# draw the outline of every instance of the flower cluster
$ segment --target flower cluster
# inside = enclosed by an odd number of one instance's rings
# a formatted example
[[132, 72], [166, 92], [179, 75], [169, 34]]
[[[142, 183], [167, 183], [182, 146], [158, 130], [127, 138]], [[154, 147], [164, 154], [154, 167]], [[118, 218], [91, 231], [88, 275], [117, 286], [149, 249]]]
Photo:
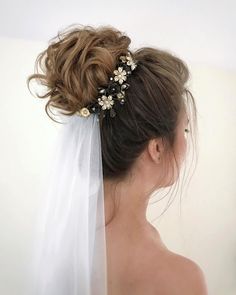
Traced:
[[[122, 105], [125, 101], [125, 91], [131, 86], [126, 82], [127, 78], [137, 66], [137, 62], [133, 60], [133, 59], [129, 51], [126, 56], [119, 56], [120, 61], [117, 66], [117, 67], [113, 72], [114, 76], [110, 78], [109, 84], [104, 88], [100, 87], [98, 88], [99, 96], [97, 99], [97, 101], [77, 111], [77, 114], [81, 116], [86, 117], [93, 113], [98, 113], [103, 112], [109, 110], [111, 117], [115, 117], [116, 113], [113, 107], [116, 100]], [[105, 113], [102, 114], [105, 116]]]

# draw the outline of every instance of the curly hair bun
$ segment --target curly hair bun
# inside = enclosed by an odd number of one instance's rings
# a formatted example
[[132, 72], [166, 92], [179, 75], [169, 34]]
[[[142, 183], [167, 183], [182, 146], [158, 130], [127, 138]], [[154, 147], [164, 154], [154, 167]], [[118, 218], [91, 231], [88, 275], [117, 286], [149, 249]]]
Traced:
[[[64, 31], [60, 31], [57, 36], [51, 39], [49, 47], [38, 55], [35, 64], [36, 73], [28, 77], [27, 82], [29, 89], [29, 83], [32, 79], [36, 79], [43, 85], [47, 87], [46, 93], [42, 95], [36, 94], [40, 98], [45, 98], [50, 97], [45, 107], [47, 114], [51, 117], [48, 112], [50, 106], [58, 108], [64, 111], [63, 114], [70, 115], [74, 114], [78, 110], [96, 99], [98, 92], [97, 88], [107, 84], [110, 76], [115, 68], [120, 55], [126, 54], [131, 41], [129, 37], [122, 32], [110, 26], [102, 26], [95, 28], [90, 26], [74, 25], [67, 27]], [[38, 73], [39, 66], [44, 73]]]

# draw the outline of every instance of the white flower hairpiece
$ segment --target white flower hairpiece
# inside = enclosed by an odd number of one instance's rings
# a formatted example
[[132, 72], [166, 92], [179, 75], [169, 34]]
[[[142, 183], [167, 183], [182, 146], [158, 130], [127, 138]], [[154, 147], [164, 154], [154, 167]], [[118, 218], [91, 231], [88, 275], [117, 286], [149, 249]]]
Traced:
[[[122, 105], [125, 101], [125, 91], [131, 86], [126, 82], [128, 77], [137, 66], [137, 61], [134, 60], [129, 51], [125, 56], [123, 55], [119, 57], [119, 61], [116, 68], [113, 72], [114, 76], [109, 78], [109, 83], [106, 88], [100, 87], [98, 88], [99, 96], [96, 101], [84, 107], [75, 113], [81, 116], [86, 117], [93, 113], [99, 113], [102, 111], [110, 110], [110, 116], [113, 117], [117, 114], [116, 113], [113, 107], [115, 105], [115, 101], [118, 101]], [[102, 116], [105, 116], [104, 112]]]

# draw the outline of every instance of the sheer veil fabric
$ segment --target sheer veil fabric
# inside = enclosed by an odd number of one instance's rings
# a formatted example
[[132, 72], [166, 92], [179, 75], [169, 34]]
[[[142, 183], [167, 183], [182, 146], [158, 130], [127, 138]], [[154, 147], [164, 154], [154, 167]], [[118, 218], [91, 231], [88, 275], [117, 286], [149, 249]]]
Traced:
[[107, 279], [105, 225], [103, 180], [100, 131], [98, 115], [92, 114], [86, 118], [75, 115], [62, 117], [64, 122], [60, 127], [53, 154], [50, 175], [43, 199], [42, 205], [37, 218], [34, 245], [32, 271], [33, 276], [32, 295], [107, 295]]

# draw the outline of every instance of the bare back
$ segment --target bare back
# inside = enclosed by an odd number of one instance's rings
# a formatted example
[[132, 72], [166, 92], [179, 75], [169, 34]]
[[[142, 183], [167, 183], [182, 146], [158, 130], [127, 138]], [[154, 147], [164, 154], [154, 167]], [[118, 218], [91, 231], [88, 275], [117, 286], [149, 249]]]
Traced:
[[108, 274], [108, 295], [183, 295], [187, 294], [206, 295], [207, 293], [202, 271], [196, 263], [185, 257], [171, 252], [162, 242], [159, 234], [155, 229], [151, 229], [145, 233], [130, 233], [122, 232], [114, 226], [107, 229], [107, 252]]

